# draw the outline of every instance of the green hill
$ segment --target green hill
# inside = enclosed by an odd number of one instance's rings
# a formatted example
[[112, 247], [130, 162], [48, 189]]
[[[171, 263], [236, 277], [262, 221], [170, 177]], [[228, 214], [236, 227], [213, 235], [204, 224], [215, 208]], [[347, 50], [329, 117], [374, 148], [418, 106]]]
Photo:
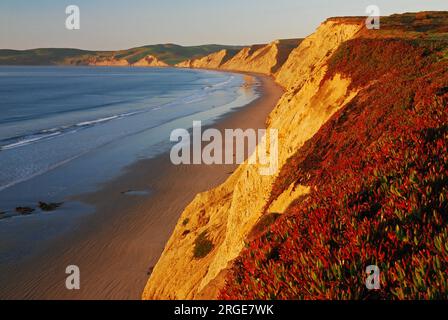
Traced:
[[170, 65], [173, 65], [184, 60], [198, 58], [223, 49], [240, 49], [241, 47], [235, 46], [215, 45], [187, 46], [183, 46], [172, 44], [158, 44], [139, 47], [118, 51], [91, 51], [75, 49], [51, 48], [47, 48], [27, 50], [14, 50], [4, 49], [0, 50], [0, 65], [86, 65], [92, 59], [124, 59], [131, 63], [133, 63], [148, 55], [152, 55]]

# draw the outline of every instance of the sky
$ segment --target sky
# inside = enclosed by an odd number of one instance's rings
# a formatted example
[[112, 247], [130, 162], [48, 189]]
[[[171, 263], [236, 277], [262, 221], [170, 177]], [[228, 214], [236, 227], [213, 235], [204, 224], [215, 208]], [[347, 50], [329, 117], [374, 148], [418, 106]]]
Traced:
[[[365, 16], [366, 6], [377, 5], [381, 11], [381, 15], [428, 10], [448, 10], [448, 0], [0, 0], [0, 49], [22, 49], [58, 47], [97, 50], [119, 50], [144, 45], [163, 43], [174, 43], [183, 45], [220, 44], [244, 45], [269, 42], [276, 39], [299, 38], [309, 35], [328, 17], [354, 15]], [[66, 30], [65, 23], [67, 16], [65, 10], [68, 5], [77, 5], [80, 10], [80, 30]]]

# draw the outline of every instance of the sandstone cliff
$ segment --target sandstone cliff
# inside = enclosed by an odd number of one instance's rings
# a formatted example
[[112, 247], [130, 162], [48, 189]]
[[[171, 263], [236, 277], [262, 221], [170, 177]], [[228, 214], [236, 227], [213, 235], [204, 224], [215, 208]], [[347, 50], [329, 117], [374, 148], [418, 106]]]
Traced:
[[87, 64], [90, 66], [129, 66], [129, 62], [127, 60], [123, 59], [117, 59], [113, 57], [105, 59], [91, 59]]
[[231, 50], [225, 49], [201, 58], [191, 60], [187, 60], [176, 65], [176, 67], [185, 68], [195, 68], [212, 69], [216, 69], [221, 68], [223, 64], [224, 64], [230, 59], [234, 57], [237, 52], [236, 50]]
[[[263, 214], [276, 176], [261, 176], [257, 165], [246, 164], [240, 166], [225, 183], [213, 190], [197, 195], [191, 204], [186, 208], [148, 282], [143, 294], [143, 299], [186, 299], [215, 298], [221, 284], [220, 279], [231, 261], [237, 257], [244, 246], [244, 242]], [[255, 46], [243, 49], [231, 59], [224, 63], [220, 59], [222, 52], [211, 57], [189, 63], [184, 66], [197, 67], [209, 67], [216, 65], [221, 69], [257, 72], [275, 76], [277, 82], [287, 89], [270, 116], [268, 123], [270, 128], [279, 129], [279, 168], [283, 166], [288, 158], [319, 130], [321, 126], [338, 110], [351, 100], [357, 93], [349, 90], [350, 80], [337, 76], [322, 83], [327, 69], [326, 64], [332, 53], [341, 43], [354, 37], [362, 28], [362, 20], [341, 21], [335, 20], [328, 20], [320, 26], [316, 32], [299, 44], [297, 39], [294, 50], [283, 50], [281, 41], [274, 42], [266, 46]], [[309, 191], [308, 187], [291, 187], [271, 205], [270, 212], [283, 210], [300, 195], [306, 195]], [[200, 237], [205, 238], [213, 244], [213, 250], [201, 259], [194, 258], [192, 250]]]
[[156, 57], [152, 55], [148, 55], [143, 58], [132, 64], [133, 66], [146, 67], [168, 67], [168, 64], [167, 64]]
[[263, 74], [274, 75], [288, 58], [292, 50], [298, 46], [301, 41], [300, 39], [292, 39], [290, 40], [278, 40], [266, 45], [257, 45], [242, 49], [238, 54], [223, 65], [221, 69], [230, 70], [236, 70], [241, 71], [263, 73]]
[[[380, 30], [362, 29], [354, 38], [344, 42], [333, 53], [332, 46], [357, 31], [347, 26], [337, 26], [308, 39], [306, 45], [296, 50], [279, 75], [289, 89], [286, 99], [271, 115], [270, 127], [285, 126], [289, 129], [280, 147], [295, 149], [295, 154], [286, 161], [271, 188], [271, 194], [262, 216], [246, 239], [247, 244], [226, 272], [224, 287], [220, 290], [218, 298], [234, 300], [375, 300], [448, 299], [448, 248], [441, 245], [448, 242], [448, 220], [443, 218], [448, 211], [448, 182], [445, 175], [448, 170], [448, 81], [447, 38], [448, 12], [421, 12], [382, 17]], [[366, 267], [376, 264], [381, 270], [380, 289], [371, 291], [366, 286]], [[337, 97], [341, 98], [341, 107], [300, 147], [300, 139], [310, 134], [329, 113], [338, 108]], [[348, 91], [357, 91], [356, 96], [348, 103], [342, 102], [347, 82], [351, 82]], [[328, 50], [330, 57], [325, 68], [321, 68]], [[256, 200], [258, 195], [247, 193], [246, 198]], [[229, 220], [237, 221], [230, 210]], [[341, 22], [351, 21], [355, 18], [344, 18]], [[313, 85], [316, 77], [321, 85]], [[212, 265], [206, 275], [217, 265]], [[342, 20], [330, 19], [336, 23]]]
[[240, 51], [232, 50], [223, 50], [198, 59], [188, 60], [175, 65], [178, 67], [189, 68], [216, 69], [261, 73], [269, 75], [274, 75], [287, 59], [292, 50], [296, 48], [302, 39], [289, 39], [287, 40], [278, 40], [266, 45], [255, 45], [241, 49]]
[[132, 63], [126, 59], [122, 58], [117, 58], [116, 56], [100, 57], [92, 57], [88, 58], [85, 62], [78, 62], [78, 64], [86, 64], [90, 66], [126, 66], [149, 67], [168, 67], [169, 65], [155, 56], [153, 55], [147, 55], [142, 58]]

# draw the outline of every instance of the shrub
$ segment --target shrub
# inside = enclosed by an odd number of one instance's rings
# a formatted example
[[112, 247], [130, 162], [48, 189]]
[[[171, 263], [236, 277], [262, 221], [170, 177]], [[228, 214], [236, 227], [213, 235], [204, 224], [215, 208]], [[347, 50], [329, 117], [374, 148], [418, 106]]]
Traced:
[[212, 251], [214, 247], [213, 242], [208, 239], [207, 235], [207, 231], [205, 231], [199, 235], [196, 239], [195, 241], [195, 245], [193, 253], [194, 258], [199, 259], [201, 259], [205, 257]]

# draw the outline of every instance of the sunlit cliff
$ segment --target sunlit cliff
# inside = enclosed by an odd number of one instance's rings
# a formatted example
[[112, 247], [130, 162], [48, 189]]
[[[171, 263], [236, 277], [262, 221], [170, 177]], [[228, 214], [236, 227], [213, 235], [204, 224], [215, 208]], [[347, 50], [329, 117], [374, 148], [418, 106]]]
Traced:
[[[281, 42], [245, 48], [229, 58], [224, 51], [179, 66], [254, 72], [270, 75], [285, 88], [285, 93], [267, 119], [268, 127], [279, 130], [279, 172], [271, 176], [261, 176], [257, 165], [242, 164], [223, 185], [198, 195], [185, 210], [149, 280], [143, 294], [143, 299], [176, 299], [227, 298], [231, 299], [366, 298], [363, 276], [366, 264], [379, 264], [383, 269], [384, 289], [376, 294], [382, 298], [437, 298], [446, 295], [448, 262], [447, 193], [447, 127], [446, 111], [448, 92], [447, 25], [448, 13], [428, 13], [397, 15], [385, 18], [382, 30], [367, 30], [364, 18], [333, 18], [326, 21], [312, 34], [286, 53], [278, 49]], [[194, 248], [205, 242], [211, 248], [201, 257], [194, 255]], [[350, 289], [350, 283], [358, 283], [358, 289]]]

